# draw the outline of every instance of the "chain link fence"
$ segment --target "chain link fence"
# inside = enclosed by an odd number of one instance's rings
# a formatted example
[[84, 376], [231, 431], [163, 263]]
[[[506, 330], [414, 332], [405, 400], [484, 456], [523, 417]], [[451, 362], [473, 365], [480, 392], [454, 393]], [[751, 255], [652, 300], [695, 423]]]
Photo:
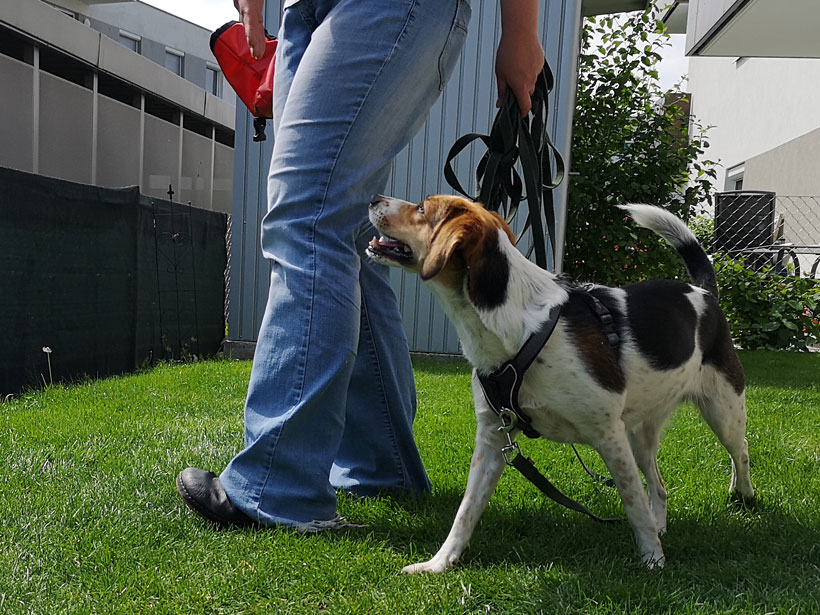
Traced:
[[759, 272], [768, 267], [780, 274], [820, 279], [820, 197], [808, 196], [779, 196], [772, 192], [750, 191], [734, 191], [715, 194], [714, 251], [741, 257], [747, 266]]

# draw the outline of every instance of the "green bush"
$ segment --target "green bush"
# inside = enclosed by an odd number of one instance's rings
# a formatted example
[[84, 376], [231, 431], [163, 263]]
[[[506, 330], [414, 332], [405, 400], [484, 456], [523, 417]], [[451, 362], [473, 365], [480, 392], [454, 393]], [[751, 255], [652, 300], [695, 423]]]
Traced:
[[648, 231], [638, 230], [617, 206], [624, 203], [660, 204], [687, 221], [695, 209], [710, 199], [711, 185], [708, 179], [716, 175], [712, 163], [701, 159], [708, 145], [697, 121], [689, 121], [686, 96], [680, 92], [666, 92], [660, 85], [658, 70], [662, 47], [668, 46], [669, 37], [655, 10], [651, 5], [647, 10], [622, 18], [607, 16], [587, 19], [584, 25], [571, 156], [572, 175], [568, 195], [568, 215], [565, 240], [564, 272], [574, 278], [616, 285], [652, 278], [673, 278], [683, 274], [678, 258], [657, 236]]
[[708, 254], [712, 254], [714, 250], [714, 220], [711, 216], [705, 215], [699, 215], [689, 221], [689, 226], [694, 233], [698, 241]]
[[751, 271], [741, 258], [716, 253], [714, 260], [720, 294], [720, 304], [727, 317], [733, 338], [743, 349], [761, 349], [804, 350], [820, 341], [820, 323], [818, 309], [820, 302], [820, 283], [810, 279], [778, 274], [768, 268], [760, 272]]

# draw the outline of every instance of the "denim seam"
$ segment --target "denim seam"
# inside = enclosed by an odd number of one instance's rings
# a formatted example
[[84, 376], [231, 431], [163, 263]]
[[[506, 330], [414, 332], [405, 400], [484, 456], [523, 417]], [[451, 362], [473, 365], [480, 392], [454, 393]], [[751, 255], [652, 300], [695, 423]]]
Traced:
[[442, 63], [446, 60], [447, 53], [453, 41], [457, 29], [461, 30], [465, 36], [468, 32], [467, 27], [460, 21], [461, 13], [463, 9], [461, 2], [463, 0], [459, 0], [456, 4], [456, 8], [450, 28], [443, 47], [438, 59], [437, 66], [439, 78], [439, 91], [443, 90], [447, 82], [447, 78], [444, 76]]
[[[306, 337], [308, 341], [299, 353], [299, 360], [294, 362], [300, 373], [297, 379], [294, 379], [294, 385], [298, 384], [294, 405], [298, 405], [302, 400], [305, 387], [306, 369], [305, 365], [309, 354], [309, 342], [313, 319], [313, 302], [307, 309]], [[290, 416], [279, 427], [269, 447], [266, 463], [268, 470], [260, 484], [259, 495], [256, 499], [256, 509], [257, 515], [267, 483], [270, 479], [273, 468], [273, 460], [283, 431], [286, 427]], [[316, 269], [315, 262], [316, 258], [315, 249], [315, 221], [311, 231], [310, 243], [311, 247], [311, 265], [310, 269], [311, 285], [311, 296], [315, 295]], [[314, 217], [318, 218], [321, 214], [321, 208]]]
[[[258, 496], [254, 498], [256, 503], [255, 512], [258, 519], [265, 488], [269, 481], [273, 470], [273, 460], [283, 431], [287, 424], [287, 418], [271, 439], [266, 460], [267, 471], [258, 486]], [[300, 348], [298, 361], [294, 361], [294, 365], [298, 366], [299, 373], [293, 382], [295, 390], [294, 405], [300, 402], [304, 393], [306, 373], [305, 363], [307, 362], [308, 348]], [[304, 0], [295, 6], [307, 29], [312, 32], [316, 29], [318, 25], [306, 9], [308, 3], [315, 12], [315, 6], [308, 0]], [[314, 244], [315, 232], [315, 221], [310, 231], [311, 235], [309, 243], [312, 247], [310, 263], [311, 297], [315, 291], [315, 261], [316, 257]], [[313, 315], [312, 302], [307, 311], [306, 322], [304, 326], [307, 330], [307, 340], [309, 338]], [[315, 215], [317, 219], [321, 213], [321, 209]]]

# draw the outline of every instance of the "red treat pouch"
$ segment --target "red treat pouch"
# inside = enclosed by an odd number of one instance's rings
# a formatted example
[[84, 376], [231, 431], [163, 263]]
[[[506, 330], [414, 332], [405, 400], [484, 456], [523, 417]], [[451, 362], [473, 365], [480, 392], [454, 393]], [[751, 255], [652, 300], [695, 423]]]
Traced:
[[265, 51], [260, 59], [253, 58], [248, 46], [243, 23], [232, 21], [223, 25], [212, 34], [210, 40], [210, 47], [227, 81], [254, 117], [255, 134], [252, 140], [260, 141], [265, 139], [264, 128], [266, 119], [272, 118], [272, 95], [275, 59], [275, 52], [278, 42], [275, 38], [265, 33], [266, 40]]

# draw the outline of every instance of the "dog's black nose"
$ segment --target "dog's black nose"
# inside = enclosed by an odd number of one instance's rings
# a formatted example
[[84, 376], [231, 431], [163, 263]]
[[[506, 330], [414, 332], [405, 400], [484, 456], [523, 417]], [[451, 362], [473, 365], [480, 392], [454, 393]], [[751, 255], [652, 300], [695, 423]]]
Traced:
[[379, 203], [385, 199], [385, 198], [387, 198], [382, 195], [378, 194], [375, 194], [371, 196], [370, 201], [370, 205], [375, 205]]

